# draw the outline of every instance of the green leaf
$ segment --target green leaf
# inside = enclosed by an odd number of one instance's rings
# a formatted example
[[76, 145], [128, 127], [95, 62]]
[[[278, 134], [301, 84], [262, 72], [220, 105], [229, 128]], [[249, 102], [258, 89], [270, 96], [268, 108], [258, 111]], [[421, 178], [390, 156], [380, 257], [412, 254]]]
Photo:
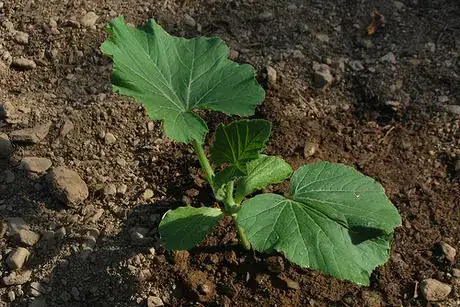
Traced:
[[291, 176], [292, 170], [291, 166], [282, 159], [278, 157], [270, 156], [264, 156], [252, 161], [247, 164], [247, 175], [239, 180], [238, 179], [235, 200], [238, 203], [242, 201], [244, 197], [257, 190], [263, 189], [272, 184], [280, 183]]
[[210, 150], [211, 158], [217, 166], [224, 164], [229, 164], [235, 166], [243, 172], [246, 172], [246, 164], [251, 161], [259, 157], [260, 152], [264, 150], [271, 132], [271, 123], [265, 120], [240, 120], [234, 122], [227, 126], [222, 124], [217, 128], [215, 135], [214, 143]]
[[382, 186], [370, 178], [345, 165], [323, 162], [315, 164], [303, 166], [294, 173], [291, 183], [291, 199], [274, 194], [259, 195], [245, 202], [237, 215], [237, 222], [244, 230], [248, 239], [256, 250], [263, 252], [279, 251], [284, 253], [289, 260], [301, 266], [318, 269], [337, 278], [350, 280], [359, 284], [368, 285], [371, 272], [377, 266], [384, 264], [389, 259], [390, 243], [393, 229], [401, 224], [401, 219], [396, 209], [386, 197]]
[[240, 65], [228, 59], [229, 49], [220, 38], [201, 38], [187, 39], [171, 36], [152, 20], [137, 30], [126, 24], [122, 16], [111, 21], [106, 28], [110, 36], [101, 46], [102, 52], [111, 57], [114, 63], [112, 81], [114, 90], [119, 93], [133, 97], [145, 106], [150, 117], [157, 120], [164, 120], [165, 132], [170, 138], [187, 143], [194, 139], [202, 143], [208, 129], [206, 123], [192, 111], [198, 109], [208, 109], [223, 112], [228, 115], [250, 116], [254, 114], [254, 108], [264, 100], [264, 91], [255, 79], [254, 69], [248, 65]]
[[206, 207], [196, 208], [187, 206], [168, 211], [160, 222], [159, 229], [161, 240], [166, 250], [187, 250], [192, 248], [204, 240], [206, 236], [211, 229], [223, 216], [223, 212], [219, 209]]
[[246, 175], [243, 173], [237, 168], [233, 166], [229, 166], [221, 171], [215, 175], [214, 182], [214, 194], [216, 199], [220, 201], [223, 201], [226, 197], [227, 189], [227, 185], [232, 181]]

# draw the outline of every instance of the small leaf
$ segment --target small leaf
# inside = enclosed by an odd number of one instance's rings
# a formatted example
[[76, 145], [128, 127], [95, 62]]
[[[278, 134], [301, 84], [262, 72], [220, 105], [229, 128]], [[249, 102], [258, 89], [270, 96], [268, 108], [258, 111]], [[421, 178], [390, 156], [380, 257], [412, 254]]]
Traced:
[[187, 250], [194, 247], [204, 240], [206, 236], [211, 229], [223, 216], [223, 212], [219, 209], [206, 207], [196, 208], [187, 206], [168, 211], [160, 222], [159, 229], [161, 240], [166, 250]]
[[396, 209], [386, 197], [383, 188], [372, 179], [345, 165], [323, 162], [315, 164], [303, 166], [294, 173], [291, 183], [291, 199], [275, 194], [262, 194], [246, 201], [237, 214], [237, 224], [244, 229], [248, 240], [256, 250], [263, 252], [279, 251], [284, 253], [289, 260], [301, 266], [318, 269], [337, 278], [350, 280], [359, 284], [368, 285], [371, 272], [377, 266], [384, 264], [389, 258], [390, 243], [393, 229], [401, 224], [401, 219]]
[[272, 184], [280, 183], [291, 176], [292, 172], [291, 166], [282, 159], [278, 157], [268, 156], [264, 156], [252, 161], [247, 164], [247, 175], [244, 177], [238, 180], [237, 185], [235, 200], [238, 204], [246, 196], [255, 191], [263, 189]]
[[243, 173], [237, 168], [233, 166], [229, 166], [224, 169], [215, 175], [214, 182], [214, 194], [216, 199], [220, 201], [223, 201], [226, 197], [226, 191], [227, 185], [232, 181], [246, 175]]
[[243, 172], [247, 172], [245, 165], [252, 160], [257, 159], [259, 156], [260, 152], [264, 150], [271, 132], [271, 123], [265, 120], [240, 120], [234, 122], [227, 126], [221, 124], [216, 130], [214, 143], [210, 150], [212, 159], [216, 165], [229, 164], [235, 166]]
[[187, 39], [171, 36], [152, 20], [137, 30], [125, 24], [123, 17], [111, 20], [106, 29], [111, 36], [101, 45], [102, 52], [114, 60], [112, 81], [114, 90], [119, 93], [133, 97], [145, 106], [151, 119], [164, 120], [165, 133], [172, 139], [187, 143], [194, 139], [202, 143], [208, 129], [206, 123], [192, 111], [198, 109], [209, 109], [222, 112], [228, 115], [250, 116], [254, 114], [254, 108], [264, 100], [264, 91], [255, 79], [254, 69], [248, 65], [240, 65], [228, 59], [229, 49], [220, 38], [201, 38]]

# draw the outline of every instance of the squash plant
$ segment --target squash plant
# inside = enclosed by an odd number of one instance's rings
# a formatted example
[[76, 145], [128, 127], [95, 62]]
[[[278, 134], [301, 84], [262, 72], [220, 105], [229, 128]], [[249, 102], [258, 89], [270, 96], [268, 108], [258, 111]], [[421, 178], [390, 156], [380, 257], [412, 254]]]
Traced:
[[[205, 109], [246, 117], [254, 114], [255, 107], [264, 101], [265, 92], [255, 79], [254, 69], [248, 65], [240, 65], [228, 59], [229, 49], [221, 39], [204, 37], [189, 39], [171, 36], [152, 20], [137, 29], [126, 24], [122, 16], [111, 21], [106, 28], [110, 35], [100, 49], [113, 60], [112, 88], [118, 93], [132, 97], [143, 104], [152, 120], [163, 120], [166, 135], [174, 140], [192, 145], [216, 199], [222, 203], [221, 208], [185, 206], [166, 212], [159, 226], [160, 237], [165, 248], [169, 250], [188, 250], [200, 243], [215, 224], [226, 214], [233, 218], [241, 242], [245, 248], [267, 253], [279, 251], [295, 264], [320, 270], [337, 278], [349, 280], [362, 285], [368, 285], [370, 275], [375, 267], [388, 261], [393, 230], [402, 223], [398, 212], [386, 196], [380, 184], [351, 167], [340, 164], [324, 162], [304, 165], [294, 172], [289, 164], [279, 157], [263, 155], [271, 130], [271, 124], [265, 120], [238, 120], [228, 125], [220, 125], [217, 129], [210, 150], [211, 165], [203, 147], [208, 128], [205, 122], [195, 111]], [[250, 196], [255, 192], [290, 178], [290, 195], [286, 196], [270, 193]]]

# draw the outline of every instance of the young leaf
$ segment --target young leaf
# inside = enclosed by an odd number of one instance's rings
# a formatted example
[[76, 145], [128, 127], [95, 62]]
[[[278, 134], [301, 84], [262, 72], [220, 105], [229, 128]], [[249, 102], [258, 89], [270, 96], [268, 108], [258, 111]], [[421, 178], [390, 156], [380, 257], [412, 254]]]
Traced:
[[240, 171], [239, 169], [234, 166], [229, 166], [224, 169], [215, 175], [214, 182], [214, 194], [216, 199], [220, 201], [223, 201], [226, 197], [227, 190], [226, 189], [228, 184], [232, 181], [241, 177], [245, 175], [245, 174]]
[[229, 49], [220, 38], [203, 38], [187, 39], [171, 36], [152, 20], [137, 30], [126, 24], [122, 16], [111, 21], [106, 28], [110, 36], [101, 46], [102, 52], [111, 57], [114, 63], [112, 81], [115, 91], [135, 98], [145, 106], [151, 119], [164, 120], [165, 132], [170, 138], [187, 143], [194, 139], [202, 143], [207, 130], [207, 124], [192, 111], [198, 109], [209, 109], [223, 112], [229, 115], [251, 116], [255, 108], [264, 98], [264, 91], [256, 81], [254, 75], [254, 69], [248, 65], [240, 65], [228, 59]]
[[196, 208], [188, 206], [186, 207], [181, 207], [167, 212], [160, 223], [159, 229], [161, 240], [166, 250], [187, 250], [192, 248], [204, 240], [207, 234], [211, 229], [223, 216], [223, 212], [219, 209], [206, 207]]
[[259, 157], [260, 152], [264, 150], [271, 132], [271, 123], [265, 120], [240, 120], [234, 122], [227, 126], [222, 124], [216, 130], [214, 143], [210, 150], [211, 158], [216, 165], [228, 164], [233, 165], [245, 173], [246, 171], [246, 163]]
[[252, 161], [247, 164], [247, 175], [238, 180], [235, 197], [235, 201], [238, 203], [242, 201], [245, 196], [257, 190], [265, 188], [271, 184], [279, 183], [291, 176], [292, 172], [291, 166], [282, 159], [278, 157], [268, 156], [264, 156]]
[[337, 278], [350, 280], [363, 285], [369, 285], [369, 276], [374, 268], [385, 263], [389, 257], [390, 242], [392, 230], [401, 224], [401, 219], [396, 209], [386, 197], [382, 186], [370, 178], [345, 165], [322, 162], [316, 164], [303, 166], [294, 173], [291, 183], [291, 191], [292, 195], [290, 199], [274, 194], [259, 195], [245, 202], [237, 215], [237, 222], [244, 230], [248, 239], [256, 250], [263, 252], [279, 251], [284, 253], [288, 259], [301, 266], [319, 269]]

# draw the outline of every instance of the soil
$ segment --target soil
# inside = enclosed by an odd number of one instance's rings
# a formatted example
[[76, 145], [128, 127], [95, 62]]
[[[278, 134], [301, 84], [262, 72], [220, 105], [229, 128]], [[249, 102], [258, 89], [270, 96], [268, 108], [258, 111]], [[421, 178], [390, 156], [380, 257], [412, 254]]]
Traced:
[[[456, 0], [353, 1], [281, 0], [187, 0], [137, 1], [70, 0], [60, 1], [6, 0], [0, 4], [0, 103], [10, 102], [16, 111], [14, 118], [0, 119], [0, 134], [52, 121], [49, 134], [36, 145], [14, 144], [11, 159], [0, 158], [0, 219], [22, 218], [31, 230], [43, 236], [37, 244], [28, 248], [31, 254], [24, 268], [32, 270], [32, 276], [22, 285], [0, 286], [0, 306], [155, 306], [160, 299], [166, 305], [311, 306], [423, 306], [429, 304], [420, 292], [420, 281], [433, 277], [453, 287], [450, 295], [437, 306], [458, 306], [460, 301], [460, 282], [452, 274], [458, 263], [445, 260], [439, 242], [446, 242], [458, 250], [460, 246], [460, 66], [460, 2]], [[362, 287], [293, 265], [280, 255], [265, 255], [244, 251], [238, 243], [231, 221], [224, 219], [198, 247], [188, 252], [166, 252], [160, 244], [157, 227], [163, 212], [183, 204], [215, 205], [191, 148], [168, 140], [162, 132], [161, 123], [150, 123], [143, 107], [129, 99], [113, 94], [110, 85], [111, 62], [97, 49], [105, 38], [104, 23], [120, 14], [136, 26], [153, 17], [172, 34], [186, 37], [219, 36], [227, 42], [236, 61], [253, 65], [257, 69], [259, 82], [267, 88], [267, 65], [277, 71], [277, 83], [268, 89], [265, 101], [255, 116], [273, 121], [274, 131], [267, 152], [284, 158], [296, 168], [303, 164], [324, 160], [349, 164], [380, 182], [403, 217], [403, 225], [396, 230], [391, 259], [372, 274], [370, 287]], [[56, 166], [65, 166], [77, 172], [90, 188], [90, 197], [78, 206], [68, 208], [52, 195], [44, 175], [29, 174], [20, 167], [21, 158], [29, 156], [46, 157]], [[322, 90], [314, 87], [314, 62], [328, 65], [334, 77], [332, 84]], [[16, 244], [0, 230], [0, 276], [10, 273], [4, 260]], [[384, 26], [379, 26], [371, 36], [365, 32], [375, 8], [384, 16]], [[11, 58], [34, 59], [36, 67], [28, 71], [10, 66]], [[220, 121], [230, 121], [222, 115], [208, 113], [207, 118], [212, 131]], [[100, 16], [93, 26], [82, 23], [81, 18], [91, 11]], [[28, 33], [28, 43], [15, 39], [15, 30]], [[128, 190], [115, 194], [109, 193], [109, 186], [118, 188], [124, 184]], [[104, 136], [110, 132], [117, 138], [113, 144], [106, 144]], [[269, 188], [282, 193], [287, 188], [285, 184]], [[89, 250], [87, 241], [91, 236], [98, 240]], [[193, 26], [186, 14], [190, 15], [199, 25]], [[146, 197], [146, 189], [153, 191], [153, 198]], [[43, 287], [37, 294], [36, 281]]]

